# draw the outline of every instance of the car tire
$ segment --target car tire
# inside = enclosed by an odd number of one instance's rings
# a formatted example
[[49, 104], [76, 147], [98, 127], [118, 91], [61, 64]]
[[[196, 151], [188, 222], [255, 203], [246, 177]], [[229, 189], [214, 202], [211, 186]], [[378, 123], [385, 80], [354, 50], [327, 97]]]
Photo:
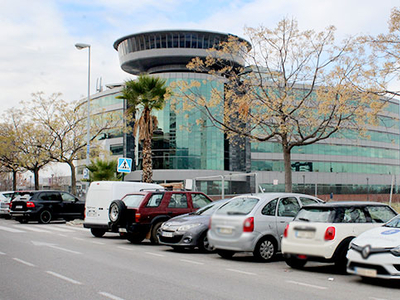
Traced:
[[161, 226], [163, 222], [159, 222], [152, 225], [150, 240], [152, 244], [159, 244], [159, 242], [158, 231]]
[[234, 251], [226, 250], [218, 249], [217, 251], [216, 249], [217, 254], [223, 258], [228, 259], [232, 258], [235, 253]]
[[337, 270], [340, 274], [347, 274], [347, 257], [346, 257], [348, 249], [348, 244], [346, 245], [342, 245], [342, 246], [338, 251], [337, 255], [335, 259], [335, 266]]
[[204, 233], [203, 233], [199, 239], [199, 247], [200, 251], [208, 253], [214, 252], [215, 250], [215, 248], [211, 246], [208, 240], [207, 235], [207, 231]]
[[39, 223], [44, 224], [49, 224], [51, 222], [52, 218], [52, 213], [48, 210], [44, 209], [46, 210], [42, 210], [39, 215]]
[[284, 259], [287, 265], [294, 269], [302, 269], [305, 265], [307, 262], [308, 261], [304, 259], [300, 259], [294, 256], [290, 255], [291, 256], [285, 256]]
[[122, 223], [124, 219], [126, 211], [126, 207], [125, 203], [121, 200], [115, 200], [110, 204], [109, 211], [109, 220], [110, 220], [112, 224], [116, 225]]
[[130, 241], [133, 244], [138, 244], [142, 242], [145, 238], [145, 234], [129, 234], [129, 233], [125, 235], [126, 239]]
[[92, 235], [99, 238], [103, 236], [106, 232], [106, 230], [95, 228], [91, 228], [91, 231]]
[[265, 237], [261, 239], [260, 239], [255, 248], [253, 252], [254, 257], [258, 260], [260, 261], [267, 262], [271, 261], [275, 256], [276, 254], [276, 244], [271, 238]]

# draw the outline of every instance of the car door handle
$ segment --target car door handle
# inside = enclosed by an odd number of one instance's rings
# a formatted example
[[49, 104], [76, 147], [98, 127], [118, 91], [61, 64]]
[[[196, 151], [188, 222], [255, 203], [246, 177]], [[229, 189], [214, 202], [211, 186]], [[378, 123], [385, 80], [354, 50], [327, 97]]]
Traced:
[[280, 223], [286, 223], [286, 221], [280, 221]]

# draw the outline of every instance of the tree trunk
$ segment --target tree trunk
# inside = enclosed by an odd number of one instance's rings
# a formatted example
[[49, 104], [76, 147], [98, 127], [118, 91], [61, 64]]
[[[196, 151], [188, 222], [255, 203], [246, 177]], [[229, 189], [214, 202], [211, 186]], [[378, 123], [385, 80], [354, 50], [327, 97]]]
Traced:
[[17, 189], [17, 172], [18, 171], [14, 170], [12, 172], [13, 180], [12, 182], [13, 188], [12, 187], [13, 191], [16, 191]]
[[39, 190], [39, 169], [37, 168], [38, 169], [34, 169], [33, 174], [34, 172], [35, 189], [35, 190]]
[[68, 166], [69, 165], [71, 172], [71, 193], [74, 195], [76, 195], [76, 172], [75, 167], [73, 163], [74, 162], [67, 162]]
[[143, 156], [142, 181], [148, 183], [152, 183], [152, 164], [151, 145], [151, 139], [145, 139], [143, 142]]
[[285, 183], [285, 192], [290, 193], [292, 192], [292, 179], [291, 160], [291, 151], [287, 146], [283, 145], [282, 144], [283, 152], [284, 163]]

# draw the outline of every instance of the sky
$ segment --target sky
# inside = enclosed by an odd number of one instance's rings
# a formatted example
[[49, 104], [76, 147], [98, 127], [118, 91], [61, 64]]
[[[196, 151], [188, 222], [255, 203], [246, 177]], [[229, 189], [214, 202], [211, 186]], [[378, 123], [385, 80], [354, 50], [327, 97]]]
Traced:
[[337, 39], [351, 35], [364, 33], [373, 34], [386, 33], [391, 9], [400, 3], [396, 0], [377, 1], [373, 0], [202, 0], [16, 0], [0, 0], [0, 82], [1, 86], [0, 99], [0, 110], [2, 114], [12, 107], [20, 107], [20, 101], [30, 101], [32, 93], [43, 92], [47, 95], [54, 93], [62, 93], [62, 98], [67, 101], [79, 100], [87, 96], [88, 49], [84, 49], [79, 51], [73, 46], [77, 43], [91, 44], [91, 94], [96, 92], [96, 82], [102, 81], [103, 85], [121, 83], [133, 77], [120, 69], [118, 54], [112, 45], [116, 40], [124, 36], [145, 31], [168, 29], [189, 29], [208, 30], [229, 33], [245, 38], [244, 27], [256, 27], [260, 25], [272, 28], [284, 17], [295, 18], [301, 30], [312, 29], [320, 31], [332, 24], [337, 28]]

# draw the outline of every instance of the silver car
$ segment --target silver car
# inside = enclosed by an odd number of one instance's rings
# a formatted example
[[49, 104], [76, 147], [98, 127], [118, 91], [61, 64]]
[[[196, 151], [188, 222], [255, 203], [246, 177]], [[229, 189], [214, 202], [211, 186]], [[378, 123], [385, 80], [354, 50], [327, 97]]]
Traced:
[[232, 257], [237, 252], [252, 252], [257, 259], [263, 261], [270, 261], [281, 248], [281, 239], [286, 226], [296, 215], [302, 206], [310, 204], [323, 203], [323, 201], [315, 197], [303, 194], [285, 193], [263, 193], [259, 194], [244, 195], [233, 198], [226, 204], [222, 206], [212, 215], [208, 235], [209, 242], [216, 250], [221, 257], [228, 258]]

